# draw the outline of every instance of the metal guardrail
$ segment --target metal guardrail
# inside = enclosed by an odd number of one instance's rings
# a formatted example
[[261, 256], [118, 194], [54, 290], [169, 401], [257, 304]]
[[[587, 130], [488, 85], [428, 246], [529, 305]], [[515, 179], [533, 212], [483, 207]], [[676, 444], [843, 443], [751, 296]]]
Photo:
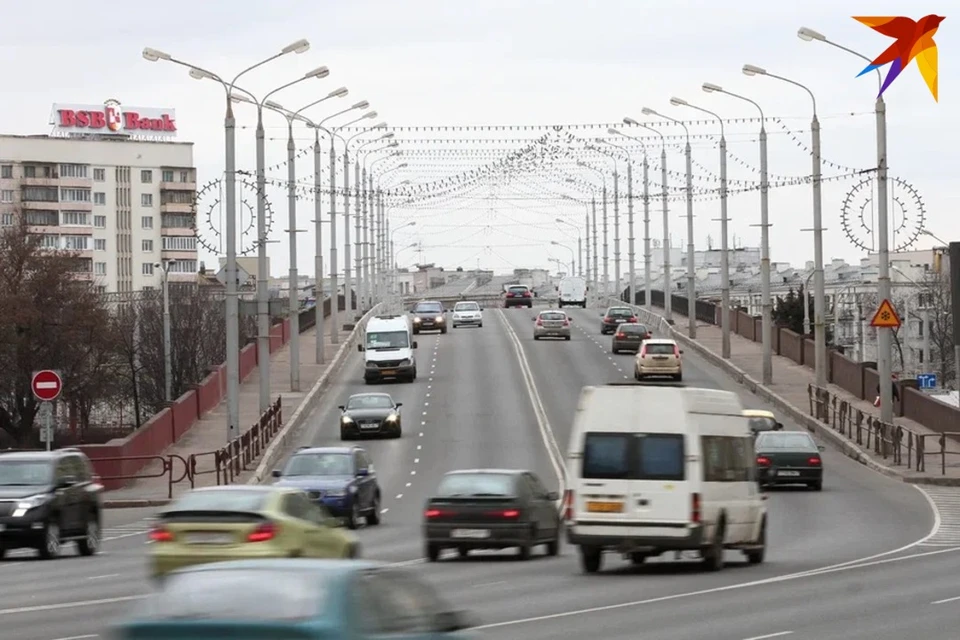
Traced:
[[[926, 457], [938, 456], [941, 475], [946, 475], [948, 464], [947, 457], [960, 455], [960, 445], [950, 441], [960, 442], [960, 432], [946, 432], [938, 434], [920, 434], [906, 427], [883, 422], [878, 418], [855, 407], [847, 400], [833, 394], [827, 389], [810, 384], [808, 388], [809, 407], [810, 415], [836, 432], [886, 460], [892, 460], [893, 465], [900, 465], [919, 472], [926, 472]], [[955, 446], [954, 450], [949, 449], [951, 444]]]

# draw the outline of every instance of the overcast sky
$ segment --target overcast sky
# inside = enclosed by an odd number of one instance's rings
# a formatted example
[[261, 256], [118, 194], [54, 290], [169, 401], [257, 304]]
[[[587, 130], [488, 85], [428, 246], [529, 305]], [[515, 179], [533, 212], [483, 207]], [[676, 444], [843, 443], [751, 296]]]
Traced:
[[[110, 96], [129, 106], [175, 107], [180, 140], [193, 141], [201, 184], [221, 177], [223, 169], [223, 90], [212, 82], [192, 80], [182, 66], [144, 61], [140, 51], [148, 45], [228, 77], [301, 37], [313, 45], [305, 55], [288, 56], [246, 76], [241, 85], [259, 96], [321, 64], [331, 69], [329, 78], [302, 83], [275, 96], [285, 107], [300, 108], [343, 84], [351, 95], [329, 101], [308, 112], [315, 121], [364, 98], [386, 123], [400, 127], [453, 125], [599, 125], [593, 129], [564, 129], [578, 139], [562, 144], [562, 158], [450, 190], [389, 209], [395, 227], [414, 219], [418, 224], [396, 232], [397, 247], [422, 242], [422, 255], [410, 248], [397, 255], [402, 267], [420, 259], [453, 268], [547, 267], [551, 256], [567, 261], [570, 255], [551, 240], [576, 246], [575, 231], [553, 221], [559, 216], [581, 225], [585, 205], [558, 197], [588, 198], [586, 188], [564, 182], [570, 175], [585, 184], [598, 181], [596, 174], [576, 167], [577, 158], [608, 168], [612, 163], [583, 148], [583, 140], [608, 135], [605, 128], [628, 115], [644, 123], [644, 105], [678, 119], [701, 120], [696, 111], [668, 104], [673, 95], [732, 119], [756, 117], [754, 107], [727, 96], [702, 92], [704, 80], [755, 99], [775, 121], [768, 121], [770, 172], [781, 182], [811, 174], [809, 119], [812, 105], [804, 91], [769, 78], [746, 78], [739, 70], [748, 62], [808, 85], [816, 96], [822, 127], [825, 177], [876, 167], [874, 106], [876, 75], [855, 78], [865, 63], [823, 43], [800, 41], [795, 32], [804, 25], [872, 58], [893, 42], [850, 18], [854, 15], [900, 15], [910, 4], [885, 0], [842, 3], [812, 0], [803, 3], [615, 0], [600, 2], [385, 0], [169, 1], [116, 7], [50, 0], [5, 6], [0, 47], [5, 89], [0, 114], [4, 133], [47, 133], [51, 103], [100, 104]], [[920, 193], [928, 230], [947, 241], [960, 239], [956, 81], [960, 74], [951, 2], [940, 0], [912, 8], [914, 20], [929, 12], [948, 16], [936, 37], [940, 53], [940, 103], [933, 101], [914, 62], [887, 91], [890, 172]], [[547, 130], [418, 132], [402, 129], [395, 134], [408, 166], [390, 173], [383, 182], [432, 183], [497, 160], [498, 153], [525, 146]], [[812, 258], [812, 223], [810, 185], [792, 185], [770, 190], [771, 259], [801, 265]], [[840, 217], [845, 195], [861, 178], [846, 178], [824, 184], [825, 256], [856, 260], [863, 254], [845, 235]], [[727, 124], [731, 190], [758, 179], [757, 122]], [[715, 189], [719, 162], [716, 124], [691, 126], [696, 189]], [[731, 234], [742, 247], [759, 245], [759, 193], [751, 191], [730, 196]], [[270, 253], [274, 275], [288, 267], [287, 208], [283, 189], [271, 188], [269, 196], [275, 215]], [[695, 202], [695, 245], [719, 247], [719, 200]], [[914, 234], [920, 208], [905, 186], [893, 185], [897, 244]], [[254, 108], [237, 106], [239, 167], [254, 170]], [[279, 115], [267, 115], [267, 164], [273, 168], [286, 158], [286, 123]], [[660, 128], [670, 145], [667, 163], [672, 192], [684, 186], [684, 161], [677, 128]], [[672, 197], [669, 207], [674, 247], [686, 242], [685, 203]], [[313, 274], [313, 231], [298, 235], [299, 272]], [[630, 129], [652, 148], [651, 193], [659, 193], [659, 149], [651, 133]], [[297, 228], [312, 230], [313, 202], [306, 196], [298, 202]], [[870, 213], [869, 186], [851, 201], [851, 214]], [[642, 264], [642, 202], [635, 200], [637, 263]], [[312, 181], [312, 153], [298, 159], [298, 181]], [[621, 206], [621, 246], [624, 272], [627, 258], [627, 206]], [[634, 195], [642, 193], [641, 153], [634, 147]], [[651, 236], [662, 238], [660, 204], [652, 204]], [[297, 149], [307, 149], [313, 134], [297, 128]], [[284, 166], [270, 170], [270, 179], [286, 180]], [[921, 235], [916, 247], [928, 248], [937, 242]], [[613, 253], [613, 208], [610, 204], [610, 249]], [[378, 171], [401, 161], [389, 158], [378, 164]], [[851, 225], [870, 246], [857, 218]]]

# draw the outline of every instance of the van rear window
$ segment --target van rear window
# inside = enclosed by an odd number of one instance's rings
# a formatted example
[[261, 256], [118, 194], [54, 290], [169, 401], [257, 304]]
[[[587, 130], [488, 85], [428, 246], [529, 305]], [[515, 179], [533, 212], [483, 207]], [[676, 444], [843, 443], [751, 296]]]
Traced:
[[582, 464], [582, 477], [586, 479], [665, 480], [681, 481], [685, 479], [685, 457], [683, 436], [679, 434], [594, 433], [586, 434]]

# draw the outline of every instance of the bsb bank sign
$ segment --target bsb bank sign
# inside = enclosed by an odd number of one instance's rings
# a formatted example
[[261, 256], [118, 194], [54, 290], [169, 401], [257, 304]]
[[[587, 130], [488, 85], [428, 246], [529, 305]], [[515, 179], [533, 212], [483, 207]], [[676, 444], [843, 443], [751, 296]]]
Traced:
[[51, 112], [50, 123], [53, 127], [52, 135], [59, 137], [102, 136], [157, 140], [175, 138], [177, 132], [175, 110], [171, 108], [154, 108], [123, 106], [116, 99], [110, 99], [99, 105], [54, 104]]

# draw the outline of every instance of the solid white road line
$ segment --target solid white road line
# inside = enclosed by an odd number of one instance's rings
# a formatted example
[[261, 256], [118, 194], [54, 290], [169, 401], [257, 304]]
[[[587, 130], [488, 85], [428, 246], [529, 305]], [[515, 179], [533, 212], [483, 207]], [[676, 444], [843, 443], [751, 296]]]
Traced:
[[772, 638], [780, 637], [793, 634], [793, 631], [785, 631], [759, 636], [755, 636], [747, 638], [743, 640], [764, 640]]
[[930, 604], [942, 604], [951, 602], [960, 601], [960, 596], [956, 596], [958, 597], [954, 597], [946, 599], [935, 601]]

